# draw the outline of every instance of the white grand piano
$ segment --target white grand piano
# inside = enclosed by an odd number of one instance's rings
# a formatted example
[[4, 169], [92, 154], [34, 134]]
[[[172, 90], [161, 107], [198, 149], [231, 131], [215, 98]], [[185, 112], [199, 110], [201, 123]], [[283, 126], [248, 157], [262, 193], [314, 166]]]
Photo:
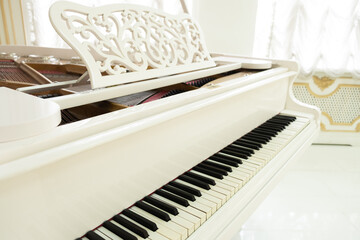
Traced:
[[[306, 150], [319, 131], [319, 111], [314, 107], [298, 102], [292, 92], [292, 84], [298, 73], [297, 62], [266, 59], [258, 59], [226, 54], [208, 53], [199, 28], [188, 15], [172, 16], [156, 10], [130, 5], [115, 5], [91, 8], [65, 2], [57, 2], [50, 10], [50, 17], [56, 30], [72, 48], [64, 50], [35, 47], [0, 46], [2, 75], [6, 66], [16, 67], [35, 82], [24, 83], [14, 78], [0, 79], [1, 116], [0, 121], [0, 239], [12, 240], [117, 239], [230, 239], [278, 181], [288, 166]], [[54, 67], [64, 69], [73, 68], [76, 78], [59, 81], [52, 80], [43, 72]], [[83, 63], [72, 61], [80, 56]]]

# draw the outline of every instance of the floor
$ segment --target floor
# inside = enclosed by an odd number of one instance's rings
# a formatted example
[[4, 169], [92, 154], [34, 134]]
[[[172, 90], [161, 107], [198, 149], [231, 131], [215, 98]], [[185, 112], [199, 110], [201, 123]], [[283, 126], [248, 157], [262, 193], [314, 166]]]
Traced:
[[312, 145], [305, 155], [294, 164], [281, 181], [243, 226], [241, 231], [231, 240], [328, 240], [360, 240], [360, 147]]

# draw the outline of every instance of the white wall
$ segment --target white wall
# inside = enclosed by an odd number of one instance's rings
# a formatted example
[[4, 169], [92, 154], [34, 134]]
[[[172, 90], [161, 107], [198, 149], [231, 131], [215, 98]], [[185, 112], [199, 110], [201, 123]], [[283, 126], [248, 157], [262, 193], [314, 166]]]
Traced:
[[257, 0], [193, 0], [192, 14], [199, 23], [204, 33], [206, 42], [210, 52], [234, 53], [244, 55], [252, 55], [253, 41], [254, 43], [255, 24], [257, 5]]

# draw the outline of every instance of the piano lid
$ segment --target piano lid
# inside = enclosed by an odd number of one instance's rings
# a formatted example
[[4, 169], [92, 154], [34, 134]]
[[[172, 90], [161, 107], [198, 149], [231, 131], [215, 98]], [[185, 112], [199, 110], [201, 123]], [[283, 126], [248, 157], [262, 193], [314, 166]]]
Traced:
[[68, 2], [56, 2], [50, 9], [50, 19], [54, 28], [58, 33], [79, 55], [83, 60], [89, 72], [92, 88], [99, 88], [148, 79], [212, 67], [216, 66], [206, 47], [199, 25], [194, 22], [189, 15], [185, 14], [174, 16], [165, 13], [158, 10], [136, 5], [118, 4], [92, 8]]

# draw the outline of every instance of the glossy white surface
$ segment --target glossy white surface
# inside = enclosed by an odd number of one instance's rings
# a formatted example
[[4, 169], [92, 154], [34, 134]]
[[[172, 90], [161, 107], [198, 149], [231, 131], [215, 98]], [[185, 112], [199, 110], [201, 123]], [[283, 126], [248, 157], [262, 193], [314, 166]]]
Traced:
[[267, 69], [271, 68], [272, 64], [272, 62], [270, 61], [253, 59], [249, 59], [238, 57], [232, 57], [219, 56], [212, 59], [219, 62], [229, 62], [233, 63], [235, 62], [239, 62], [241, 63], [243, 68], [250, 69]]
[[336, 146], [325, 146], [313, 145], [308, 150], [291, 168], [277, 186], [243, 226], [241, 231], [232, 240], [286, 240], [290, 239], [307, 240], [328, 240], [347, 239], [351, 240], [360, 239], [360, 147]]
[[56, 127], [60, 123], [61, 119], [60, 109], [59, 105], [53, 102], [29, 95], [4, 87], [0, 87], [0, 110], [1, 114], [0, 121], [0, 143], [5, 142], [12, 141], [40, 134], [50, 130]]
[[[316, 109], [302, 105], [295, 101], [291, 92], [291, 86], [296, 75], [297, 66], [294, 62], [274, 60], [273, 64], [278, 67], [245, 77], [240, 77], [236, 74], [226, 77], [229, 81], [202, 88], [163, 99], [58, 127], [45, 134], [10, 143], [0, 144], [2, 155], [0, 162], [0, 211], [4, 217], [0, 219], [0, 239], [74, 239], [156, 189], [211, 155], [282, 110], [307, 114], [313, 120], [307, 131], [300, 135], [291, 147], [282, 152], [264, 174], [258, 175], [251, 188], [250, 184], [242, 191], [246, 196], [241, 203], [233, 201], [244, 212], [234, 218], [243, 222], [259, 203], [264, 198], [286, 164], [308, 146], [319, 128], [318, 113]], [[217, 229], [225, 234], [238, 230], [239, 225], [230, 224], [231, 230]], [[202, 240], [214, 238], [214, 234], [208, 236], [205, 228]], [[217, 227], [217, 222], [213, 225], [207, 225], [211, 228]], [[256, 201], [247, 201], [256, 196]], [[18, 225], [22, 226], [22, 231], [18, 231]], [[264, 181], [271, 178], [271, 183]], [[16, 222], [7, 221], [15, 218]], [[232, 211], [231, 207], [224, 211]]]

